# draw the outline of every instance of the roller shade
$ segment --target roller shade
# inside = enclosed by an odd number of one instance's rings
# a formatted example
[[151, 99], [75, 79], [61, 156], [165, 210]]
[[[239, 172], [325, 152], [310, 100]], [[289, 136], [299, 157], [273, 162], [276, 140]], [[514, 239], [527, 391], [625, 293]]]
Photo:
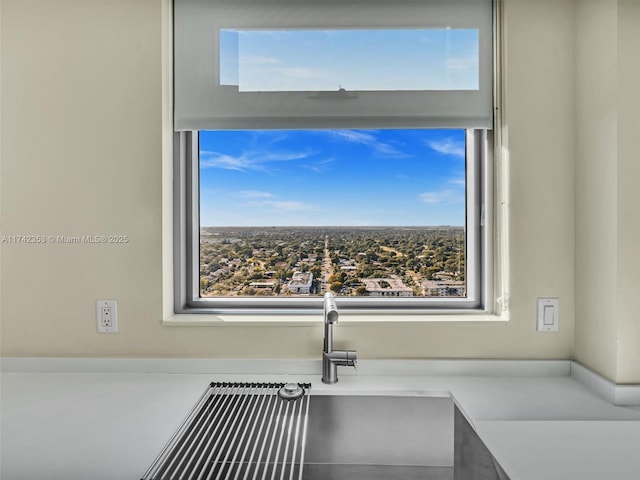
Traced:
[[491, 0], [355, 0], [349, 1], [319, 0], [174, 0], [174, 125], [176, 130], [302, 128], [491, 128], [493, 107], [493, 6]]

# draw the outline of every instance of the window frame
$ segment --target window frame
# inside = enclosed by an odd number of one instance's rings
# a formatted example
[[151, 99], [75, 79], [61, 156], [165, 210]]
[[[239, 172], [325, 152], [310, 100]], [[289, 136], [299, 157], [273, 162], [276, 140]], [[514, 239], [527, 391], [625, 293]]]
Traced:
[[[366, 297], [359, 298], [336, 297], [343, 314], [423, 315], [467, 313], [486, 313], [491, 311], [493, 292], [493, 220], [492, 216], [493, 194], [493, 134], [492, 130], [466, 129], [466, 237], [467, 298], [409, 297], [380, 298]], [[182, 131], [173, 133], [174, 153], [173, 157], [174, 231], [174, 312], [178, 314], [253, 315], [267, 316], [317, 315], [322, 309], [322, 297], [234, 297], [200, 298], [199, 191], [199, 143], [197, 131]]]

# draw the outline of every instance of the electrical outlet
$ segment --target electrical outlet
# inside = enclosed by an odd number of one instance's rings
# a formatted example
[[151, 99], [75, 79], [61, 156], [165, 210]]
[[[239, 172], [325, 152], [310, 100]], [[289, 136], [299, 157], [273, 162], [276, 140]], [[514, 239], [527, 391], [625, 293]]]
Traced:
[[117, 302], [114, 300], [98, 300], [96, 303], [97, 331], [99, 333], [118, 333], [117, 305]]

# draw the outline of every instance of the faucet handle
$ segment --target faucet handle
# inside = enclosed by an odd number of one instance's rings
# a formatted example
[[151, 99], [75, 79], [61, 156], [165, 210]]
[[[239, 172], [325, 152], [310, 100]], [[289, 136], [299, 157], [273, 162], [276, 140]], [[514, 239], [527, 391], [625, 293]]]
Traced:
[[347, 351], [347, 366], [353, 366], [355, 370], [358, 370], [358, 366], [357, 353], [356, 351]]

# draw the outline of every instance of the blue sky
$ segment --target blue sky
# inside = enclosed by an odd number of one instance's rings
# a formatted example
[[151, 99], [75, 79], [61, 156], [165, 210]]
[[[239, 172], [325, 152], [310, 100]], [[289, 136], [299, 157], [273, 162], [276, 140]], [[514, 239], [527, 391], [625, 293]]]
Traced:
[[259, 131], [204, 131], [200, 133], [200, 213], [202, 226], [354, 226], [381, 225], [394, 226], [465, 225], [465, 132], [461, 130], [265, 130]]
[[225, 29], [220, 31], [220, 80], [222, 85], [237, 85], [240, 91], [332, 91], [342, 88], [353, 91], [380, 90], [478, 90], [478, 29], [431, 28], [432, 29], [326, 30], [293, 29], [289, 30], [253, 30]]

